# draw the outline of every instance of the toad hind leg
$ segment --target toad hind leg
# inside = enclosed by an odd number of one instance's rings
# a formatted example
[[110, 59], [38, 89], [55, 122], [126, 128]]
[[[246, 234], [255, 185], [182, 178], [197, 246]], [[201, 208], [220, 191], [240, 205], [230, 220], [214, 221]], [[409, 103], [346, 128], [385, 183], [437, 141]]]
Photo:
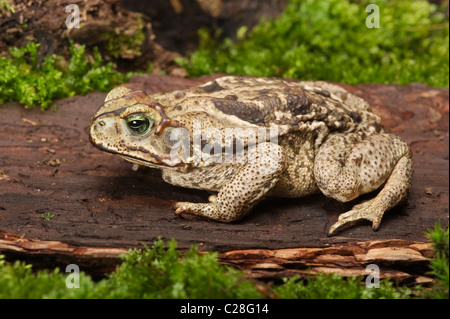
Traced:
[[352, 210], [340, 215], [337, 222], [329, 228], [328, 235], [332, 235], [345, 226], [352, 225], [361, 220], [368, 220], [372, 222], [372, 228], [377, 231], [385, 212], [407, 198], [413, 172], [411, 154], [407, 144], [394, 135], [386, 134], [375, 134], [365, 138], [360, 134], [354, 133], [345, 135], [339, 134], [331, 136], [320, 148], [315, 160], [315, 177], [319, 187], [324, 194], [343, 202], [349, 201], [360, 195], [375, 190], [385, 183], [384, 187], [375, 198], [354, 206]]
[[248, 154], [248, 158], [239, 171], [227, 184], [222, 187], [217, 195], [210, 197], [210, 203], [201, 203], [179, 202], [174, 205], [177, 214], [188, 213], [209, 218], [215, 220], [223, 222], [231, 222], [239, 219], [246, 215], [269, 190], [276, 184], [285, 168], [282, 158], [281, 147], [272, 143], [262, 143], [257, 146], [257, 152], [252, 156]]

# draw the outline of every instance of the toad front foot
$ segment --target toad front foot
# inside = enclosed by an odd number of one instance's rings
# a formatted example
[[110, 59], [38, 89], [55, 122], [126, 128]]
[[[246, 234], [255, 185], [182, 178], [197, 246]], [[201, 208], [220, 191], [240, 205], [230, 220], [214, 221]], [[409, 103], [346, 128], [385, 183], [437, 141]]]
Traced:
[[238, 220], [247, 214], [257, 203], [278, 181], [282, 173], [285, 169], [285, 165], [282, 159], [282, 149], [277, 145], [269, 142], [258, 145], [259, 150], [254, 154], [254, 158], [249, 158], [248, 161], [230, 181], [221, 188], [217, 195], [210, 196], [210, 203], [201, 203], [179, 202], [174, 207], [177, 214], [187, 213], [205, 217], [222, 222], [230, 222]]
[[182, 202], [178, 202], [174, 205], [175, 213], [176, 215], [180, 215], [182, 216], [186, 214], [190, 214], [198, 216], [209, 217], [214, 216], [217, 214], [215, 213], [216, 209], [213, 203], [200, 203]]

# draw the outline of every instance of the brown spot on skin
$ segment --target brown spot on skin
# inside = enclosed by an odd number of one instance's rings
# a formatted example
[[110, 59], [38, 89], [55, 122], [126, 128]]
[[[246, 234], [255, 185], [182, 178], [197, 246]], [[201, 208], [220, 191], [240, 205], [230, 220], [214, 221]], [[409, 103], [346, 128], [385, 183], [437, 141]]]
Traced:
[[263, 125], [265, 116], [264, 112], [254, 105], [250, 103], [242, 103], [242, 102], [226, 100], [227, 99], [214, 98], [212, 100], [216, 108], [225, 114], [234, 115], [243, 120], [251, 123], [259, 125]]
[[235, 95], [228, 95], [223, 98], [227, 100], [237, 101], [238, 99], [239, 98]]
[[329, 91], [325, 90], [315, 90], [314, 92], [321, 95], [326, 97], [330, 97], [331, 95]]
[[[201, 144], [202, 144], [201, 152], [204, 153], [211, 155], [209, 156], [218, 155], [215, 153], [216, 149], [222, 150], [222, 148], [220, 144], [214, 143], [215, 144], [208, 143], [202, 140]], [[207, 145], [208, 147], [206, 147]], [[208, 149], [209, 148], [209, 151]]]
[[351, 112], [347, 112], [348, 115], [352, 118], [354, 122], [359, 123], [362, 121], [362, 118], [360, 114], [356, 112], [352, 111]]
[[178, 90], [180, 91], [175, 91], [173, 94], [173, 95], [176, 99], [180, 99], [186, 95], [186, 90]]
[[210, 93], [217, 92], [225, 89], [216, 82], [218, 81], [213, 81], [212, 83], [206, 86], [204, 86], [201, 88], [205, 91], [203, 92]]
[[303, 115], [308, 113], [311, 112], [310, 106], [312, 102], [307, 96], [303, 95], [291, 95], [287, 97], [287, 106], [290, 111], [295, 115]]

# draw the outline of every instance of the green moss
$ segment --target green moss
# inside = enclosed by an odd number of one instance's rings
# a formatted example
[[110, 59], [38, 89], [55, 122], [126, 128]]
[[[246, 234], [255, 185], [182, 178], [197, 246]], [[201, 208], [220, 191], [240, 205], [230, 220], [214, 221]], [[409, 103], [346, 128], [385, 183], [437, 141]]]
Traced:
[[114, 70], [112, 63], [104, 63], [98, 51], [94, 50], [91, 61], [85, 56], [85, 46], [76, 46], [72, 41], [70, 47], [71, 59], [64, 67], [61, 62], [63, 58], [59, 56], [48, 56], [43, 59], [42, 63], [38, 63], [38, 44], [30, 42], [23, 48], [11, 47], [8, 57], [0, 57], [0, 104], [9, 101], [17, 101], [24, 104], [26, 108], [32, 108], [39, 104], [42, 110], [47, 109], [55, 99], [72, 96], [78, 94], [83, 95], [95, 90], [108, 91], [115, 85], [126, 81], [130, 78], [130, 74], [124, 75]]
[[174, 240], [170, 241], [166, 247], [160, 239], [154, 243], [153, 247], [140, 250], [132, 250], [127, 254], [122, 256], [123, 262], [117, 270], [109, 275], [104, 279], [96, 283], [86, 274], [80, 272], [80, 288], [74, 288], [70, 289], [66, 287], [67, 274], [62, 273], [57, 269], [51, 272], [47, 271], [40, 271], [35, 274], [31, 271], [31, 266], [21, 262], [16, 262], [12, 265], [7, 263], [0, 257], [0, 299], [9, 298], [259, 298], [263, 295], [257, 290], [252, 282], [245, 279], [241, 272], [230, 267], [223, 266], [218, 262], [216, 253], [208, 253], [200, 255], [194, 246], [183, 256], [177, 248], [177, 244]]
[[8, 1], [10, 0], [0, 0], [0, 18], [2, 14], [8, 12], [15, 13], [15, 9], [13, 5]]
[[31, 266], [19, 261], [9, 264], [4, 261], [3, 256], [0, 255], [0, 299], [17, 299], [21, 298], [25, 299], [56, 298], [77, 298], [90, 297], [95, 289], [95, 284], [90, 277], [81, 272], [80, 281], [80, 288], [68, 289], [66, 285], [66, 274], [61, 273], [58, 268], [52, 271], [41, 271], [37, 273], [33, 272]]
[[[229, 39], [219, 43], [204, 29], [199, 31], [201, 42], [199, 50], [191, 54], [188, 60], [178, 59], [178, 63], [185, 67], [191, 76], [214, 73], [243, 74], [258, 76], [275, 76], [295, 78], [307, 80], [326, 80], [353, 84], [374, 82], [403, 84], [413, 82], [420, 82], [435, 86], [449, 86], [449, 27], [442, 11], [436, 11], [436, 6], [424, 0], [411, 1], [361, 0], [356, 2], [347, 0], [291, 0], [285, 10], [277, 19], [263, 21], [250, 32], [243, 29], [238, 30], [238, 42], [233, 42]], [[369, 14], [365, 9], [369, 3], [376, 3], [380, 10], [380, 28], [366, 28], [366, 19]]]
[[434, 248], [435, 255], [431, 262], [432, 273], [436, 279], [436, 283], [431, 291], [429, 292], [428, 297], [432, 298], [441, 299], [449, 299], [449, 229], [443, 229], [438, 223], [434, 229], [429, 230], [427, 234], [433, 244]]
[[351, 277], [347, 278], [334, 274], [324, 275], [326, 274], [320, 274], [307, 280], [299, 280], [296, 276], [289, 279], [285, 279], [283, 284], [274, 288], [274, 290], [281, 298], [290, 299], [392, 299], [409, 298], [411, 295], [411, 290], [405, 287], [396, 287], [394, 283], [386, 279], [380, 281], [379, 288], [369, 288], [361, 284], [363, 277]]
[[141, 49], [145, 39], [144, 27], [141, 16], [138, 16], [137, 30], [127, 30], [126, 32], [122, 32], [117, 30], [105, 34], [106, 42], [105, 47], [107, 54], [108, 54], [115, 58], [123, 57], [124, 58], [132, 58], [142, 55]]
[[117, 298], [250, 298], [256, 298], [262, 296], [250, 281], [245, 280], [242, 273], [232, 268], [223, 266], [218, 263], [216, 253], [208, 253], [200, 255], [194, 246], [184, 256], [176, 249], [177, 243], [172, 239], [166, 248], [162, 241], [158, 240], [151, 249], [137, 250], [132, 250], [122, 257], [124, 261], [117, 272], [111, 274], [98, 291], [102, 296]]
[[41, 218], [44, 220], [52, 220], [54, 218], [54, 214], [51, 213], [47, 211], [47, 212], [41, 214]]

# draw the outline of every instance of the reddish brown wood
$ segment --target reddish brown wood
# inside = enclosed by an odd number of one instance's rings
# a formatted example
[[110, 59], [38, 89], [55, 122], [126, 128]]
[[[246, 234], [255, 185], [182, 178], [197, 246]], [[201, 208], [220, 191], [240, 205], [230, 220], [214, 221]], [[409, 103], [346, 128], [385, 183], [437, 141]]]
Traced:
[[[327, 228], [334, 223], [338, 215], [359, 201], [343, 204], [320, 195], [299, 199], [270, 199], [257, 206], [249, 216], [237, 223], [225, 224], [203, 220], [189, 220], [175, 215], [171, 207], [175, 201], [207, 201], [208, 192], [178, 188], [163, 182], [158, 171], [146, 168], [133, 172], [130, 164], [117, 157], [101, 152], [89, 143], [87, 132], [91, 116], [102, 103], [106, 93], [97, 92], [56, 101], [58, 110], [41, 112], [37, 109], [27, 110], [17, 103], [6, 103], [0, 107], [0, 227], [2, 243], [0, 252], [16, 258], [31, 255], [29, 250], [20, 250], [22, 241], [58, 243], [84, 249], [124, 249], [140, 247], [142, 243], [151, 244], [157, 237], [177, 239], [180, 249], [186, 249], [193, 243], [198, 244], [201, 250], [216, 250], [222, 252], [253, 249], [268, 251], [276, 251], [281, 249], [320, 248], [343, 246], [359, 247], [359, 243], [397, 239], [408, 243], [427, 242], [424, 231], [438, 222], [448, 227], [449, 190], [448, 183], [448, 100], [449, 88], [432, 88], [418, 83], [403, 86], [371, 84], [344, 87], [368, 100], [373, 106], [374, 111], [381, 115], [386, 129], [404, 138], [411, 146], [414, 158], [415, 174], [409, 202], [391, 211], [385, 216], [378, 232], [373, 232], [367, 222], [342, 231], [335, 237], [326, 237]], [[178, 88], [184, 88], [203, 82], [208, 78], [190, 80], [179, 78], [150, 75], [134, 78], [127, 86], [137, 89], [143, 89], [149, 93]], [[66, 262], [83, 256], [69, 251], [57, 253]], [[264, 273], [273, 261], [264, 261], [264, 255], [259, 255], [259, 272]], [[351, 262], [340, 253], [331, 258], [342, 259], [342, 269], [349, 269]], [[47, 212], [55, 215], [52, 220], [44, 220], [40, 215]], [[293, 261], [288, 260], [281, 273], [293, 272], [287, 265]], [[88, 260], [101, 264], [101, 258], [91, 255]], [[224, 258], [223, 262], [239, 264], [239, 258], [231, 260]], [[36, 249], [34, 256], [40, 256], [40, 251]], [[50, 258], [46, 266], [53, 266]]]
[[[219, 254], [218, 260], [223, 264], [239, 268], [249, 278], [278, 280], [296, 275], [305, 278], [321, 273], [334, 273], [344, 276], [366, 276], [374, 273], [367, 267], [375, 264], [378, 268], [380, 278], [390, 278], [398, 282], [409, 284], [417, 283], [428, 284], [434, 282], [429, 273], [429, 259], [433, 253], [432, 244], [399, 240], [383, 240], [385, 241], [357, 242], [344, 244], [328, 245], [318, 248], [256, 249], [229, 251]], [[100, 277], [106, 273], [113, 271], [120, 262], [120, 255], [129, 251], [124, 248], [84, 247], [70, 245], [56, 241], [42, 241], [35, 239], [26, 239], [0, 233], [0, 251], [5, 251], [10, 259], [24, 259], [38, 268], [51, 266], [64, 268], [68, 263], [75, 263], [83, 270], [96, 277]]]

